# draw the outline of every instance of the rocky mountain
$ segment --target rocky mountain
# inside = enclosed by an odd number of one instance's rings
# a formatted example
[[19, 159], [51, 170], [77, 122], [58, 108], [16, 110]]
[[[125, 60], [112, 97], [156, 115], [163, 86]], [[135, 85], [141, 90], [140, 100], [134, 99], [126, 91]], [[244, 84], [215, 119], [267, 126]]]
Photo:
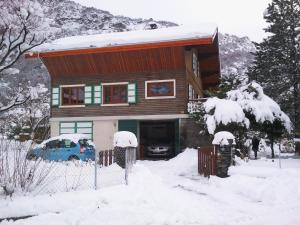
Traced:
[[[49, 21], [51, 29], [48, 40], [63, 37], [84, 34], [91, 34], [109, 32], [119, 32], [131, 30], [145, 29], [150, 22], [156, 22], [159, 27], [177, 26], [175, 23], [164, 21], [154, 21], [151, 19], [134, 19], [122, 16], [115, 16], [108, 12], [91, 7], [86, 7], [69, 0], [39, 0], [42, 5], [45, 14]], [[232, 75], [239, 76], [243, 78], [247, 67], [251, 63], [252, 57], [251, 52], [255, 51], [255, 47], [248, 37], [240, 38], [236, 36], [227, 34], [220, 34], [219, 38], [220, 46], [220, 52], [222, 75], [227, 76]], [[44, 83], [48, 87], [50, 79], [46, 70], [46, 69], [39, 60], [20, 60], [17, 67], [21, 72], [22, 76], [16, 75], [11, 77], [10, 79], [12, 83], [24, 83], [25, 80], [29, 80], [33, 86], [38, 83]]]
[[256, 51], [255, 45], [253, 43], [248, 37], [238, 37], [234, 35], [226, 34], [219, 34], [219, 44], [220, 50], [221, 68], [222, 76], [238, 76], [242, 80], [247, 79], [246, 74], [247, 68], [251, 63], [253, 59], [253, 55], [251, 53]]

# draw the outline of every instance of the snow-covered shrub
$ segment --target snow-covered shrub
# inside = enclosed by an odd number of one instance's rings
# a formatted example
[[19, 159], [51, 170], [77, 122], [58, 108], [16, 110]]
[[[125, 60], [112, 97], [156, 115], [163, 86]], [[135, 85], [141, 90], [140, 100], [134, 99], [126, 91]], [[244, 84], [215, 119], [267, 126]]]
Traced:
[[49, 173], [53, 167], [53, 163], [42, 163], [42, 159], [31, 160], [27, 160], [26, 156], [28, 152], [32, 146], [32, 142], [25, 142], [21, 143], [16, 141], [8, 140], [2, 138], [0, 141], [0, 186], [3, 190], [5, 195], [11, 195], [17, 192], [29, 192], [33, 191], [37, 188], [43, 186]]
[[288, 116], [281, 110], [279, 105], [264, 93], [262, 88], [257, 82], [252, 82], [242, 86], [234, 90], [228, 91], [226, 94], [226, 98], [222, 99], [215, 97], [208, 98], [206, 102], [189, 108], [190, 114], [197, 120], [204, 123], [209, 135], [219, 131], [224, 130], [232, 132], [237, 138], [237, 146], [242, 147], [243, 143], [246, 139], [246, 132], [250, 130], [264, 134], [271, 142], [271, 148], [273, 149], [274, 142], [286, 132], [290, 132], [292, 128], [291, 122]]

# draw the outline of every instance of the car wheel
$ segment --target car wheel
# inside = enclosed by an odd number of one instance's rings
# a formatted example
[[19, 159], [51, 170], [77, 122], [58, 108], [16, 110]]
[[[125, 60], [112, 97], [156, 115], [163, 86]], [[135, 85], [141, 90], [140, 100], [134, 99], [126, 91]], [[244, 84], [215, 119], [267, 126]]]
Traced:
[[79, 160], [79, 157], [78, 157], [74, 155], [75, 156], [71, 156], [67, 159], [70, 161], [74, 161]]

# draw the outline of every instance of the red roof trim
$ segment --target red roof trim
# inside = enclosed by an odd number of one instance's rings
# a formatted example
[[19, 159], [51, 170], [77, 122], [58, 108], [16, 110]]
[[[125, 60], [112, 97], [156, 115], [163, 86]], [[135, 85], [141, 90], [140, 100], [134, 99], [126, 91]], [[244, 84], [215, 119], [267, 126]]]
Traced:
[[64, 50], [55, 51], [41, 52], [35, 52], [27, 53], [25, 54], [25, 58], [38, 58], [55, 57], [69, 55], [74, 55], [89, 54], [109, 52], [114, 52], [127, 51], [136, 50], [149, 49], [167, 47], [175, 47], [193, 45], [201, 45], [212, 44], [214, 40], [215, 34], [213, 37], [197, 39], [182, 40], [162, 42], [149, 43], [137, 44], [128, 45], [114, 46], [105, 47], [97, 48], [86, 48], [82, 49]]

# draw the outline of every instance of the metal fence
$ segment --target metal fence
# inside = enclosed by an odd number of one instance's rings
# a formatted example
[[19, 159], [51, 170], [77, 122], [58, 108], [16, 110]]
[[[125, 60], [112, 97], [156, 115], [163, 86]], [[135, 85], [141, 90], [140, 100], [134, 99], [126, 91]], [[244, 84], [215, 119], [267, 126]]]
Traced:
[[[103, 151], [96, 153], [95, 161], [83, 162], [83, 161], [49, 162], [45, 161], [45, 163], [52, 163], [52, 169], [47, 177], [44, 187], [41, 189], [40, 193], [51, 193], [63, 191], [81, 190], [90, 189], [99, 189], [105, 187], [116, 185], [124, 184], [128, 185], [129, 175], [136, 160], [136, 148], [123, 148], [124, 154], [118, 155], [116, 149]], [[117, 161], [118, 156], [124, 162], [124, 166]]]
[[133, 166], [136, 162], [136, 148], [126, 148], [125, 157], [125, 182], [127, 186], [129, 182], [128, 180], [129, 178], [129, 173], [133, 172], [132, 171], [132, 168]]
[[3, 187], [11, 189], [13, 193], [20, 192], [30, 192], [35, 195], [40, 194], [62, 192], [77, 190], [97, 189], [109, 186], [125, 184], [128, 184], [128, 178], [136, 159], [136, 149], [126, 149], [124, 156], [125, 167], [123, 168], [114, 163], [116, 161], [115, 156], [115, 150], [110, 150], [98, 152], [96, 155], [96, 160], [86, 162], [77, 160], [69, 161], [52, 161], [44, 160], [41, 158], [30, 158], [28, 153], [32, 147], [30, 142], [23, 143], [14, 141], [5, 140], [0, 138], [0, 188]]

